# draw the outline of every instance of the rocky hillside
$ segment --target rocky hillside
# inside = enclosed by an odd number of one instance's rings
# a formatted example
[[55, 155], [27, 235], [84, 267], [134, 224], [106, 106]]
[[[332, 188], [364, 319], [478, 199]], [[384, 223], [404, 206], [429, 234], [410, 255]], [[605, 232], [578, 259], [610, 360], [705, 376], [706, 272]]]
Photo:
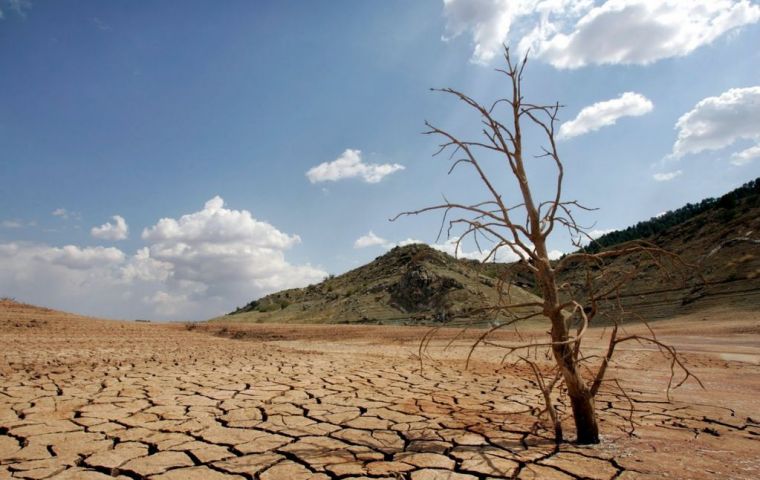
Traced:
[[[638, 269], [638, 274], [620, 286], [621, 304], [629, 319], [641, 318], [654, 320], [716, 308], [755, 310], [760, 308], [760, 179], [756, 179], [718, 198], [707, 198], [696, 204], [690, 204], [625, 229], [607, 234], [585, 249], [591, 253], [625, 246], [629, 242], [641, 240], [649, 242], [678, 255], [682, 262], [665, 261], [659, 266], [647, 255], [625, 257], [609, 262], [606, 269], [615, 273]], [[511, 281], [528, 291], [538, 294], [531, 274], [525, 269], [513, 268], [509, 265], [489, 264], [481, 266], [483, 273], [495, 278], [509, 269]], [[561, 275], [560, 283], [580, 287], [586, 280], [586, 270], [577, 263]], [[596, 280], [597, 285], [612, 285], [614, 275]], [[611, 317], [598, 317], [598, 322], [611, 321]], [[599, 270], [591, 270], [592, 278], [598, 278]], [[617, 305], [610, 304], [608, 310], [617, 310]]]
[[[647, 319], [665, 318], [708, 308], [725, 306], [752, 309], [760, 307], [760, 178], [716, 199], [706, 199], [603, 237], [587, 248], [591, 252], [623, 246], [629, 241], [646, 240], [676, 254], [689, 266], [670, 264], [661, 269], [647, 255], [633, 256], [611, 261], [609, 268], [622, 271], [638, 268], [639, 274], [620, 288], [623, 308]], [[482, 264], [455, 258], [424, 245], [411, 245], [394, 249], [364, 266], [307, 288], [286, 290], [258, 299], [222, 318], [226, 321], [297, 323], [460, 324], [464, 323], [485, 325], [504, 320], [491, 315], [473, 315], [469, 313], [487, 305], [497, 304], [496, 280], [510, 265]], [[512, 302], [518, 303], [538, 299], [531, 275], [510, 268]], [[586, 271], [577, 264], [562, 275], [561, 282], [578, 286], [585, 281]]]
[[[667, 263], [662, 270], [649, 258], [642, 256], [616, 260], [610, 264], [615, 269], [639, 268], [640, 274], [621, 287], [624, 308], [650, 319], [663, 318], [713, 307], [753, 309], [760, 307], [760, 179], [751, 182], [717, 199], [709, 198], [697, 204], [690, 204], [661, 216], [600, 238], [600, 245], [593, 245], [590, 250], [594, 251], [620, 247], [633, 240], [645, 240], [679, 255], [689, 268]], [[585, 271], [575, 267], [564, 275], [563, 281], [578, 284], [585, 278]]]
[[[393, 249], [368, 264], [339, 276], [331, 277], [318, 284], [304, 288], [281, 291], [256, 300], [220, 319], [227, 321], [271, 322], [288, 323], [337, 323], [444, 324], [453, 325], [467, 323], [487, 324], [500, 320], [493, 315], [473, 314], [477, 309], [496, 302], [498, 294], [495, 280], [483, 272], [478, 263], [455, 258], [424, 245], [417, 244]], [[514, 285], [510, 290], [512, 301], [518, 303], [534, 300], [536, 297]]]

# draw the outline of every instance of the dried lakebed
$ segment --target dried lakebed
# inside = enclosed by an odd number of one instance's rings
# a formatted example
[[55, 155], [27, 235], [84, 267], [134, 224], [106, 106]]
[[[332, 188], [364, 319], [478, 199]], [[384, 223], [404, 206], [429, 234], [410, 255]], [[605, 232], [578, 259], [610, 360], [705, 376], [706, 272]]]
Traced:
[[[0, 315], [2, 352], [0, 368], [0, 479], [148, 478], [157, 479], [313, 479], [374, 478], [428, 480], [520, 479], [757, 478], [760, 473], [760, 409], [756, 401], [760, 386], [757, 364], [722, 360], [721, 353], [701, 352], [697, 345], [683, 344], [688, 359], [709, 389], [704, 391], [688, 383], [667, 403], [663, 391], [669, 370], [655, 352], [640, 348], [622, 352], [615, 375], [627, 378], [635, 408], [636, 436], [628, 436], [630, 403], [613, 388], [601, 396], [598, 406], [604, 440], [599, 446], [581, 447], [565, 444], [557, 448], [546, 430], [533, 431], [532, 409], [542, 404], [527, 372], [489, 362], [489, 351], [484, 351], [479, 364], [463, 372], [464, 344], [442, 352], [446, 339], [434, 341], [423, 369], [413, 355], [424, 329], [313, 327], [295, 334], [293, 327], [239, 327], [238, 340], [176, 326], [112, 322], [19, 310]], [[719, 352], [747, 354], [758, 341], [757, 321], [750, 319], [741, 323], [748, 333], [712, 329], [706, 334], [721, 339]], [[677, 343], [676, 328], [666, 333]], [[455, 361], [434, 360], [446, 357], [456, 356]]]

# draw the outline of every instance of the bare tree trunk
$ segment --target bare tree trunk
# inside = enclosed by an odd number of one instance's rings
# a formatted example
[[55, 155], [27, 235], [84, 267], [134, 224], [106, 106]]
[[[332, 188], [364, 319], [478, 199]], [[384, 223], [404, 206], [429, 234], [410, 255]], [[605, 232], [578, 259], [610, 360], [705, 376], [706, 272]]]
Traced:
[[551, 266], [543, 240], [539, 238], [535, 249], [544, 260], [539, 267], [536, 275], [541, 284], [544, 298], [544, 313], [551, 321], [552, 351], [556, 362], [562, 373], [570, 400], [576, 428], [576, 441], [580, 444], [592, 444], [599, 443], [599, 431], [595, 413], [594, 398], [580, 374], [574, 352], [574, 343], [567, 343], [570, 337], [567, 322], [559, 301], [555, 273]]
[[569, 394], [576, 428], [576, 442], [580, 444], [594, 444], [599, 443], [599, 431], [595, 411], [594, 399], [584, 387], [578, 395]]
[[557, 364], [561, 367], [571, 404], [576, 430], [576, 441], [580, 444], [592, 444], [599, 443], [599, 431], [595, 411], [594, 398], [580, 375], [573, 358], [572, 349], [567, 345], [554, 345], [553, 352]]

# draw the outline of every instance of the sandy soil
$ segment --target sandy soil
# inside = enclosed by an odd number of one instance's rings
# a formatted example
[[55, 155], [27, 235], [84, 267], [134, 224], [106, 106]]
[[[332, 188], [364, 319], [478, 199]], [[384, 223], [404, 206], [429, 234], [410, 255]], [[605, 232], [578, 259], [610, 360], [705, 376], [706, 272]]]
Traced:
[[[655, 324], [661, 338], [677, 346], [706, 386], [705, 391], [692, 381], [675, 391], [670, 403], [664, 394], [670, 369], [654, 347], [633, 344], [621, 349], [610, 377], [621, 378], [634, 406], [635, 436], [628, 435], [630, 401], [611, 384], [597, 402], [604, 442], [593, 447], [555, 446], [545, 429], [531, 433], [533, 408], [542, 404], [525, 368], [500, 364], [501, 352], [493, 346], [477, 351], [477, 360], [466, 372], [462, 367], [473, 333], [466, 334], [445, 348], [457, 332], [442, 330], [431, 342], [421, 368], [416, 354], [424, 329], [390, 327], [308, 326], [217, 326], [188, 329], [184, 326], [102, 321], [0, 301], [0, 478], [131, 478], [190, 479], [243, 478], [278, 479], [399, 478], [417, 480], [511, 478], [527, 479], [760, 478], [760, 316], [750, 312], [715, 311]], [[601, 349], [600, 330], [591, 331], [587, 339]], [[571, 435], [572, 423], [567, 419], [564, 429]], [[515, 340], [505, 332], [499, 340]]]

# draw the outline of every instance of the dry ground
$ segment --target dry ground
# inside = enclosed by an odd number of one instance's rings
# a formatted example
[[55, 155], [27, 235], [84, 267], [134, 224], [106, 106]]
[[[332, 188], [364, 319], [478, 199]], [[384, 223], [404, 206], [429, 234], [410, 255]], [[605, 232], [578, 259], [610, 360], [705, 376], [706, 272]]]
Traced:
[[622, 349], [612, 375], [625, 380], [635, 406], [636, 437], [627, 435], [629, 401], [612, 388], [598, 400], [604, 442], [598, 446], [580, 448], [567, 443], [558, 449], [543, 429], [532, 435], [532, 408], [541, 404], [524, 368], [499, 366], [497, 349], [482, 349], [470, 370], [462, 371], [468, 337], [443, 351], [454, 331], [443, 331], [432, 343], [422, 369], [414, 353], [425, 328], [317, 326], [214, 326], [187, 330], [184, 326], [104, 321], [0, 302], [0, 478], [134, 478], [187, 479], [246, 478], [275, 479], [400, 478], [416, 480], [510, 478], [529, 479], [760, 478], [760, 316], [752, 313], [714, 311], [697, 317], [661, 322], [656, 326], [662, 338], [678, 346], [708, 388], [704, 391], [692, 382], [676, 391], [670, 404], [664, 394], [669, 368], [655, 350], [634, 344]]

